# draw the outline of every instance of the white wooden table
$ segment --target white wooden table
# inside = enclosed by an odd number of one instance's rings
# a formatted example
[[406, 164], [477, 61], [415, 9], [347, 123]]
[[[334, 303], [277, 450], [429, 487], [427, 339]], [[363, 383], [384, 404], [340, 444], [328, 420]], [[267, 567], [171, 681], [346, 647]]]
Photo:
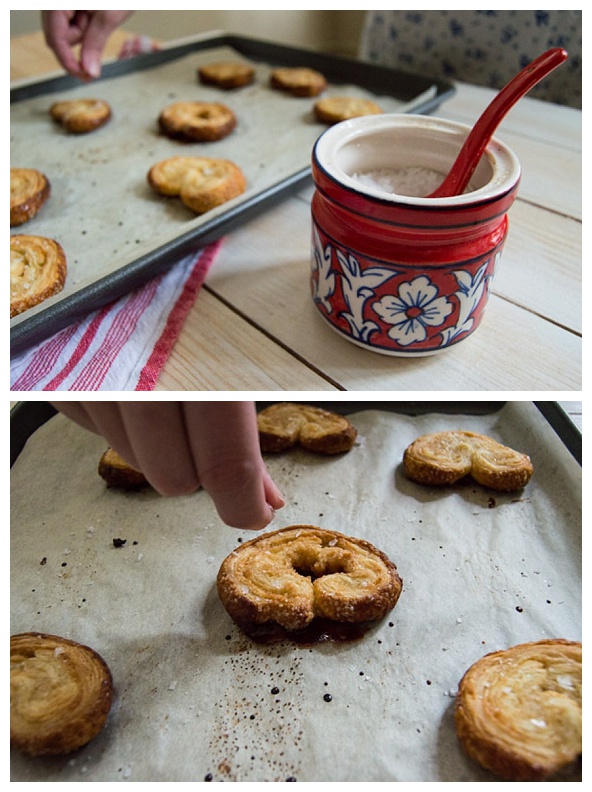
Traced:
[[[525, 98], [510, 112], [497, 133], [520, 157], [523, 173], [519, 196], [510, 213], [510, 230], [483, 323], [470, 338], [441, 355], [411, 360], [386, 357], [354, 346], [329, 328], [314, 307], [309, 292], [310, 204], [312, 187], [306, 188], [227, 235], [202, 290], [187, 319], [156, 387], [162, 391], [380, 391], [405, 392], [466, 391], [559, 392], [567, 395], [581, 392], [581, 111]], [[495, 93], [490, 89], [458, 83], [456, 95], [438, 109], [437, 115], [472, 124]], [[34, 51], [44, 58], [43, 39], [24, 37], [11, 41], [11, 77], [20, 77], [43, 71], [43, 66], [35, 67]]]

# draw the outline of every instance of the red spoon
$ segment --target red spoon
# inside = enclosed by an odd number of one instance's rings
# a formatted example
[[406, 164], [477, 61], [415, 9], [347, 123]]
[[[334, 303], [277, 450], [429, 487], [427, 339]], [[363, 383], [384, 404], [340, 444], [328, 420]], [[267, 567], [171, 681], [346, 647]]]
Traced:
[[481, 115], [469, 134], [449, 173], [440, 186], [427, 197], [432, 198], [442, 198], [461, 194], [466, 188], [475, 170], [484, 151], [498, 126], [513, 105], [547, 75], [567, 59], [568, 54], [563, 48], [552, 48], [534, 60], [514, 77], [496, 96]]

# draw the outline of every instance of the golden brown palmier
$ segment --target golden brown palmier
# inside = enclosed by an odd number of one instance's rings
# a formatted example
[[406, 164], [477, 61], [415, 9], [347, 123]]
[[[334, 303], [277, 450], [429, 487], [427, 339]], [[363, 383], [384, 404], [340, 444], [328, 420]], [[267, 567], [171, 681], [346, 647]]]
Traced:
[[242, 194], [246, 188], [246, 180], [242, 171], [238, 166], [229, 160], [217, 158], [176, 156], [155, 164], [148, 173], [148, 182], [154, 191], [164, 196], [178, 196], [187, 207], [199, 215], [206, 212]]
[[18, 226], [32, 219], [50, 196], [51, 186], [47, 177], [38, 170], [30, 168], [11, 168], [10, 173], [10, 227]]
[[380, 114], [384, 111], [377, 103], [369, 99], [340, 96], [338, 97], [328, 97], [318, 100], [313, 107], [314, 114], [319, 121], [329, 124], [334, 124], [348, 119], [367, 115]]
[[320, 94], [327, 87], [327, 82], [324, 75], [315, 70], [304, 67], [285, 67], [274, 69], [271, 73], [270, 80], [270, 84], [272, 88], [283, 91], [298, 97], [311, 97]]
[[217, 578], [219, 596], [228, 613], [236, 623], [248, 632], [251, 627], [271, 623], [290, 631], [304, 630], [316, 617], [346, 624], [379, 620], [394, 607], [402, 590], [402, 583], [395, 566], [384, 553], [365, 540], [352, 538], [341, 533], [308, 525], [295, 525], [261, 535], [237, 547], [222, 563]]
[[298, 444], [316, 453], [329, 455], [343, 453], [351, 450], [357, 436], [357, 430], [345, 416], [310, 405], [294, 403], [279, 403], [266, 407], [257, 414], [260, 443], [262, 451], [270, 453], [283, 451]]
[[232, 90], [249, 84], [254, 80], [255, 70], [251, 65], [244, 63], [229, 61], [223, 61], [207, 64], [199, 67], [197, 71], [199, 79], [203, 84], [215, 86], [224, 90]]
[[460, 682], [455, 707], [455, 726], [460, 744], [470, 757], [499, 777], [513, 781], [539, 781], [547, 779], [570, 767], [582, 754], [582, 644], [557, 638], [518, 645], [486, 655], [469, 668]]
[[105, 481], [110, 488], [117, 488], [131, 490], [138, 489], [149, 485], [143, 473], [129, 465], [113, 448], [108, 448], [103, 454], [100, 459], [98, 469], [99, 474]]
[[65, 283], [67, 271], [66, 257], [63, 249], [57, 241], [45, 237], [15, 234], [10, 237], [10, 315], [13, 317], [29, 309], [62, 290]]
[[478, 483], [490, 488], [501, 491], [512, 491], [525, 487], [533, 473], [533, 466], [529, 457], [502, 444], [487, 436], [468, 431], [444, 431], [420, 436], [404, 451], [403, 464], [407, 477], [416, 482], [427, 485], [450, 485], [469, 475]]
[[111, 707], [113, 695], [112, 675], [106, 663], [98, 653], [89, 647], [58, 636], [40, 633], [25, 633], [11, 636], [10, 689], [10, 745], [31, 756], [69, 753], [86, 744], [98, 734], [104, 725]]
[[162, 110], [158, 118], [158, 123], [161, 130], [165, 135], [176, 140], [187, 141], [209, 142], [219, 140], [230, 134], [237, 124], [237, 119], [233, 111], [224, 104], [215, 102], [191, 101], [175, 102]]
[[69, 132], [76, 134], [83, 134], [94, 131], [108, 122], [112, 116], [111, 106], [105, 100], [89, 98], [87, 99], [64, 100], [54, 103], [50, 108], [50, 113], [53, 119]]

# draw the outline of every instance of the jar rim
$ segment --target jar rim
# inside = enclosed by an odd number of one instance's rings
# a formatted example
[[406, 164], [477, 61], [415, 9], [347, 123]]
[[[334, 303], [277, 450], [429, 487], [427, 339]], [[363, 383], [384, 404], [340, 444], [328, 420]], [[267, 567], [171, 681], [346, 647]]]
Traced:
[[461, 195], [442, 198], [419, 197], [393, 193], [361, 181], [345, 169], [340, 161], [345, 152], [355, 158], [357, 151], [370, 147], [373, 139], [382, 140], [383, 148], [389, 135], [394, 142], [397, 135], [413, 135], [415, 145], [420, 139], [429, 140], [430, 136], [437, 137], [440, 147], [450, 147], [450, 166], [455, 158], [455, 147], [458, 151], [471, 128], [467, 125], [437, 117], [406, 114], [385, 114], [370, 116], [363, 116], [341, 122], [330, 127], [319, 136], [313, 148], [313, 174], [315, 166], [334, 183], [349, 191], [381, 203], [413, 206], [417, 208], [442, 208], [462, 207], [497, 199], [515, 186], [520, 179], [521, 171], [519, 160], [511, 148], [495, 137], [489, 143], [482, 158], [491, 168], [491, 177], [482, 185]]

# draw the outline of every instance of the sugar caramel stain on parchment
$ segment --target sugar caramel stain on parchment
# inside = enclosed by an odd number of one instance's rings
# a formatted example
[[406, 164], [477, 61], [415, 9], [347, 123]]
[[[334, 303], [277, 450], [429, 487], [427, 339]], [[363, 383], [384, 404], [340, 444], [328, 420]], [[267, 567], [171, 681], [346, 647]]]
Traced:
[[229, 651], [219, 669], [223, 682], [226, 677], [224, 693], [219, 700], [212, 702], [213, 729], [206, 758], [208, 765], [203, 779], [209, 781], [270, 781], [277, 782], [298, 780], [301, 763], [304, 717], [302, 706], [304, 690], [304, 676], [298, 651], [278, 645], [272, 647], [256, 646], [248, 638], [240, 635], [226, 635]]

